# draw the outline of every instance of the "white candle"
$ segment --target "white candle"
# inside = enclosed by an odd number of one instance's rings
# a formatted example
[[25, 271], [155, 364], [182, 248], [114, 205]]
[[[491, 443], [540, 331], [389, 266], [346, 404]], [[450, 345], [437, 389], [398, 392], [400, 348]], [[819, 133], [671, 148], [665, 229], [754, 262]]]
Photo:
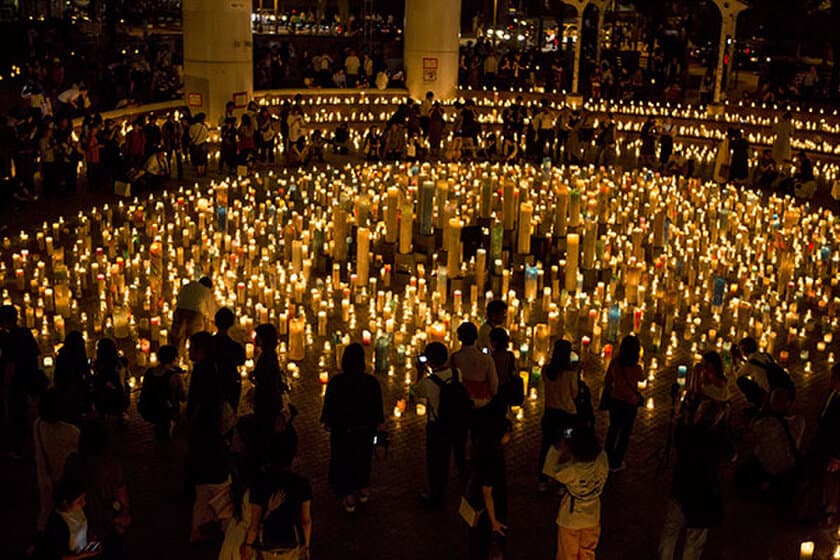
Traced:
[[296, 361], [303, 360], [305, 355], [304, 338], [304, 333], [305, 321], [303, 317], [295, 317], [289, 321], [289, 351], [288, 356], [290, 360]]

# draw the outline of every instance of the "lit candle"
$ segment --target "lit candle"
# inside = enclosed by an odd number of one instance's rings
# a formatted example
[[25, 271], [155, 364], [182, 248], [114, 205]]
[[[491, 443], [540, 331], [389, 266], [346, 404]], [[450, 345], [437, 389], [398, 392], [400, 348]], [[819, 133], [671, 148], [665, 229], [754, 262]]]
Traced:
[[531, 221], [533, 213], [533, 205], [529, 202], [523, 202], [520, 205], [517, 245], [517, 251], [519, 254], [526, 255], [530, 253], [531, 239]]
[[406, 255], [412, 252], [412, 235], [413, 213], [412, 203], [408, 202], [402, 205], [400, 211], [399, 250], [399, 254]]
[[461, 235], [463, 223], [459, 218], [452, 218], [448, 220], [449, 236], [449, 245], [447, 248], [447, 274], [448, 278], [455, 278], [459, 277], [461, 257]]
[[800, 549], [800, 560], [812, 560], [814, 556], [815, 548], [815, 543], [812, 541], [801, 542]]

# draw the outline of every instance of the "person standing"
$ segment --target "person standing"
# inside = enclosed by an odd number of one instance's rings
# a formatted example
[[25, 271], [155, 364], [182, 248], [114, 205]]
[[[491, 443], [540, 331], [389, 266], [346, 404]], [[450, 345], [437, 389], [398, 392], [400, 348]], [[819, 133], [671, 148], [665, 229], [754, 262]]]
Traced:
[[0, 309], [0, 371], [3, 375], [3, 411], [7, 422], [11, 429], [11, 456], [17, 459], [21, 456], [24, 444], [31, 428], [31, 419], [39, 397], [46, 387], [45, 380], [39, 372], [38, 364], [39, 348], [30, 330], [24, 327], [18, 326], [18, 311], [13, 305], [2, 305]]
[[208, 156], [209, 130], [206, 124], [206, 115], [203, 113], [198, 113], [194, 118], [193, 122], [188, 130], [191, 160], [198, 177], [202, 177], [206, 176], [208, 160]]
[[308, 560], [312, 526], [311, 507], [312, 493], [310, 481], [291, 470], [297, 447], [298, 439], [294, 430], [288, 429], [273, 436], [269, 458], [269, 465], [265, 472], [260, 474], [251, 486], [249, 496], [251, 519], [245, 541], [240, 549], [240, 560], [249, 560], [254, 557], [254, 552], [259, 551], [258, 558], [269, 559]]
[[82, 416], [90, 411], [90, 365], [87, 357], [84, 337], [80, 331], [71, 331], [65, 338], [64, 342], [56, 358], [53, 380], [61, 401], [66, 419], [77, 426], [81, 425]]
[[201, 539], [201, 527], [217, 519], [210, 505], [210, 499], [230, 485], [228, 454], [228, 450], [224, 437], [227, 431], [224, 418], [224, 399], [215, 366], [211, 359], [212, 351], [212, 335], [201, 331], [190, 338], [190, 358], [194, 363], [188, 398], [188, 417], [189, 421], [188, 450], [186, 458], [185, 471], [188, 481], [195, 486], [195, 499], [192, 512], [190, 542], [195, 542]]
[[345, 512], [354, 513], [357, 501], [365, 504], [369, 498], [370, 473], [373, 450], [373, 440], [378, 430], [384, 429], [384, 418], [381, 388], [376, 378], [366, 373], [364, 349], [359, 343], [352, 343], [344, 351], [341, 363], [342, 371], [331, 379], [327, 385], [321, 417], [321, 421], [330, 432], [330, 453], [329, 480], [332, 487], [342, 499]]
[[118, 418], [121, 423], [126, 423], [128, 419], [127, 411], [130, 403], [130, 390], [127, 383], [127, 374], [128, 364], [125, 358], [119, 354], [116, 344], [111, 338], [103, 338], [97, 343], [96, 352], [93, 364], [93, 392], [94, 402], [97, 412], [103, 416]]
[[264, 432], [269, 432], [285, 427], [276, 425], [283, 415], [284, 409], [284, 397], [288, 392], [288, 387], [277, 356], [276, 349], [278, 342], [278, 336], [276, 328], [270, 324], [261, 324], [255, 330], [256, 335], [255, 342], [260, 353], [251, 377], [255, 386], [254, 397], [254, 412], [258, 423]]
[[351, 49], [344, 62], [344, 69], [346, 73], [346, 78], [347, 86], [353, 88], [358, 87], [361, 62], [355, 51]]
[[178, 350], [179, 356], [184, 354], [186, 340], [194, 334], [205, 330], [210, 318], [214, 315], [215, 307], [212, 290], [212, 281], [205, 276], [196, 281], [189, 282], [183, 285], [178, 293], [168, 342]]
[[177, 349], [170, 345], [164, 345], [158, 349], [157, 354], [158, 364], [145, 372], [142, 387], [137, 406], [139, 412], [144, 419], [153, 424], [156, 438], [163, 441], [171, 439], [173, 428], [179, 417], [181, 403], [186, 402], [186, 393], [181, 375], [182, 370], [177, 366], [178, 358]]
[[451, 355], [450, 362], [451, 366], [460, 372], [463, 383], [469, 394], [474, 406], [470, 430], [474, 442], [481, 430], [487, 427], [494, 410], [490, 403], [498, 391], [499, 381], [492, 358], [478, 349], [475, 344], [478, 337], [478, 330], [473, 323], [468, 321], [461, 324], [457, 330], [457, 335], [462, 347]]
[[34, 445], [37, 481], [40, 499], [40, 508], [37, 525], [39, 531], [44, 529], [53, 507], [53, 495], [54, 487], [64, 476], [65, 464], [69, 456], [77, 451], [80, 431], [77, 427], [61, 420], [61, 400], [57, 391], [52, 387], [44, 393], [39, 406], [39, 416], [33, 423]]
[[730, 181], [740, 183], [746, 180], [749, 174], [749, 143], [744, 137], [741, 130], [732, 130], [731, 152], [729, 176]]
[[772, 148], [772, 155], [780, 170], [783, 171], [792, 164], [791, 139], [793, 126], [792, 123], [792, 115], [790, 111], [786, 111], [781, 118], [776, 121], [773, 126], [775, 137]]
[[215, 313], [214, 321], [217, 331], [213, 338], [214, 344], [214, 360], [222, 382], [224, 396], [234, 412], [238, 411], [241, 394], [241, 376], [238, 368], [244, 365], [246, 357], [245, 350], [241, 344], [230, 337], [229, 330], [233, 327], [235, 319], [234, 313], [228, 307], [222, 307]]
[[489, 302], [486, 307], [486, 319], [479, 330], [477, 345], [480, 349], [490, 349], [491, 345], [490, 340], [490, 332], [497, 327], [504, 327], [507, 321], [507, 305], [502, 299], [497, 299]]
[[598, 442], [594, 429], [588, 427], [577, 428], [569, 437], [562, 437], [550, 447], [543, 469], [543, 474], [564, 485], [566, 491], [563, 496], [556, 520], [557, 528], [557, 560], [594, 560], [600, 536], [600, 496], [605, 486], [608, 475], [608, 461]]
[[620, 471], [627, 468], [624, 460], [638, 408], [642, 403], [642, 396], [636, 384], [644, 379], [644, 373], [639, 363], [641, 348], [639, 340], [634, 334], [623, 337], [619, 349], [618, 356], [611, 361], [605, 376], [605, 391], [608, 395], [607, 403], [602, 403], [602, 408], [606, 405], [609, 412], [609, 427], [604, 448], [608, 456], [611, 471]]
[[542, 368], [541, 376], [544, 384], [544, 400], [545, 406], [543, 416], [541, 420], [541, 444], [538, 465], [539, 478], [538, 483], [538, 491], [543, 492], [548, 490], [548, 478], [543, 471], [547, 454], [552, 445], [561, 440], [564, 434], [575, 427], [576, 419], [576, 410], [575, 401], [578, 391], [578, 372], [573, 368], [571, 360], [572, 346], [568, 340], [560, 339], [555, 344], [550, 362]]
[[439, 342], [431, 342], [425, 349], [423, 355], [426, 359], [426, 365], [430, 371], [419, 371], [420, 378], [414, 388], [414, 396], [419, 401], [424, 399], [427, 408], [426, 441], [426, 455], [429, 492], [421, 496], [430, 504], [439, 507], [444, 504], [447, 484], [449, 476], [450, 457], [454, 451], [456, 464], [461, 472], [465, 472], [466, 463], [465, 459], [466, 425], [459, 431], [452, 423], [453, 419], [444, 417], [450, 410], [442, 411], [441, 405], [443, 392], [450, 384], [459, 383], [457, 373], [451, 368], [447, 366], [448, 352], [444, 344]]
[[469, 560], [483, 560], [500, 559], [504, 557], [505, 539], [508, 530], [507, 521], [507, 504], [506, 465], [504, 448], [510, 442], [512, 427], [508, 419], [494, 418], [491, 424], [476, 438], [471, 457], [471, 470], [467, 486], [466, 493], [471, 503], [479, 505], [478, 510], [482, 510], [476, 526], [469, 529]]
[[659, 560], [673, 560], [676, 556], [677, 543], [682, 531], [686, 531], [682, 555], [683, 560], [700, 560], [710, 529], [722, 525], [724, 508], [722, 492], [721, 471], [725, 459], [731, 456], [731, 447], [727, 438], [728, 422], [728, 405], [726, 401], [726, 380], [720, 355], [716, 352], [707, 352], [695, 370], [674, 429], [674, 443], [677, 459], [672, 486], [672, 496], [668, 503], [659, 546]]

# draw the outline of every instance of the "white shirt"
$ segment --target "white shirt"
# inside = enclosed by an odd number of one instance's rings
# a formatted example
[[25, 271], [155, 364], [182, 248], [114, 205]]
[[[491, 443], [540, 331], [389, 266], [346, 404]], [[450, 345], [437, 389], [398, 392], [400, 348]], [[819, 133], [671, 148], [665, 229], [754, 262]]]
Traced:
[[192, 281], [183, 286], [178, 294], [176, 308], [201, 313], [206, 317], [212, 317], [214, 304], [212, 291], [208, 288], [197, 281]]
[[563, 496], [556, 521], [558, 526], [570, 529], [586, 529], [600, 526], [600, 496], [604, 488], [608, 476], [609, 468], [606, 453], [602, 451], [594, 461], [589, 463], [578, 462], [574, 460], [563, 463], [559, 463], [560, 453], [553, 445], [549, 450], [543, 470], [544, 474], [553, 478], [565, 486], [567, 491]]

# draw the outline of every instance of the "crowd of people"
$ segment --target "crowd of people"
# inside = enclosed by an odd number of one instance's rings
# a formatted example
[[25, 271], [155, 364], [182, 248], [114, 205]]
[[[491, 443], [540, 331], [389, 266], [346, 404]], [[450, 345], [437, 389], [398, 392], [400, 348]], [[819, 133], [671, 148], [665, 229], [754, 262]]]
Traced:
[[[168, 343], [159, 347], [135, 400], [138, 414], [152, 426], [161, 446], [176, 436], [186, 439], [185, 488], [193, 500], [190, 541], [204, 540], [211, 525], [223, 532], [220, 559], [306, 558], [313, 536], [312, 491], [308, 478], [292, 469], [298, 446], [294, 393], [277, 357], [278, 331], [271, 323], [255, 327], [256, 360], [251, 371], [239, 373], [246, 361], [244, 346], [230, 331], [236, 322], [232, 310], [215, 305], [211, 280], [205, 277], [181, 287]], [[694, 369], [675, 383], [671, 425], [676, 464], [657, 554], [662, 559], [701, 557], [710, 531], [722, 525], [727, 494], [723, 471], [736, 458], [735, 446], [746, 445], [751, 451], [737, 461], [734, 492], [742, 498], [777, 505], [797, 519], [834, 525], [840, 518], [840, 365], [833, 366], [829, 392], [819, 413], [814, 441], [804, 446], [805, 418], [792, 413], [797, 388], [790, 374], [747, 337], [725, 359], [716, 351], [707, 351]], [[19, 326], [16, 307], [0, 307], [0, 363], [6, 376], [3, 409], [12, 429], [11, 449], [18, 458], [33, 441], [40, 503], [32, 557], [46, 559], [123, 558], [122, 538], [133, 521], [123, 470], [113, 451], [113, 438], [127, 421], [132, 400], [127, 363], [109, 337], [98, 340], [93, 360], [88, 360], [83, 334], [70, 331], [58, 353], [52, 380], [39, 371], [39, 349], [29, 329]], [[451, 351], [441, 342], [429, 342], [420, 357], [410, 399], [425, 406], [427, 485], [421, 496], [429, 507], [439, 508], [460, 495], [458, 514], [469, 527], [469, 557], [479, 560], [504, 558], [506, 532], [517, 522], [508, 515], [510, 499], [506, 486], [505, 447], [512, 433], [512, 407], [522, 406], [529, 387], [519, 375], [507, 329], [507, 304], [493, 299], [481, 324], [466, 321], [457, 328], [458, 350]], [[601, 496], [608, 478], [624, 471], [637, 411], [644, 403], [640, 340], [633, 334], [624, 337], [606, 368], [603, 389], [596, 407], [571, 342], [560, 337], [540, 374], [544, 408], [539, 459], [535, 467], [537, 493], [553, 489], [561, 498], [557, 519], [557, 559], [594, 558], [600, 537]], [[328, 483], [349, 516], [372, 499], [371, 461], [376, 447], [387, 446], [388, 432], [379, 380], [370, 374], [363, 345], [353, 342], [342, 351], [339, 370], [327, 383], [320, 420], [329, 434]], [[745, 440], [736, 442], [731, 421], [736, 412], [748, 420]], [[602, 444], [595, 428], [597, 410], [608, 412], [609, 426]], [[740, 411], [731, 389], [736, 385], [747, 406]], [[453, 461], [458, 473], [454, 483], [448, 472]], [[180, 367], [189, 357], [189, 373]]]
[[[355, 151], [353, 132], [347, 122], [327, 131], [309, 124], [300, 95], [277, 106], [258, 105], [254, 100], [240, 113], [230, 101], [218, 123], [209, 122], [203, 113], [192, 115], [187, 109], [161, 114], [146, 114], [124, 123], [88, 111], [77, 129], [68, 115], [57, 117], [36, 107], [21, 114], [9, 114], [0, 125], [0, 172], [9, 194], [22, 201], [44, 196], [69, 195], [77, 191], [80, 177], [84, 175], [88, 191], [112, 192], [116, 185], [131, 185], [132, 192], [158, 189], [170, 178], [184, 179], [185, 166], [192, 165], [195, 177], [205, 176], [213, 158], [216, 172], [235, 175], [244, 166], [285, 164], [290, 167], [323, 162], [328, 152], [345, 155]], [[501, 112], [501, 128], [482, 124], [473, 100], [443, 106], [430, 91], [419, 103], [407, 99], [381, 126], [373, 125], [359, 138], [359, 155], [369, 161], [485, 161], [609, 165], [619, 164], [618, 153], [647, 168], [664, 174], [690, 177], [702, 174], [697, 162], [676, 140], [676, 128], [670, 119], [646, 118], [637, 135], [624, 129], [620, 139], [618, 123], [612, 114], [597, 115], [585, 109], [557, 108], [546, 98], [537, 103], [525, 103], [520, 95]], [[733, 127], [717, 146], [711, 178], [719, 182], [731, 182], [806, 198], [812, 197], [817, 187], [813, 163], [805, 151], [791, 152], [791, 113], [784, 113], [774, 126], [775, 143], [756, 158], [744, 132]], [[211, 138], [215, 123], [220, 131], [218, 145]], [[638, 141], [638, 158], [633, 157], [634, 143]], [[211, 157], [218, 146], [218, 159]]]

